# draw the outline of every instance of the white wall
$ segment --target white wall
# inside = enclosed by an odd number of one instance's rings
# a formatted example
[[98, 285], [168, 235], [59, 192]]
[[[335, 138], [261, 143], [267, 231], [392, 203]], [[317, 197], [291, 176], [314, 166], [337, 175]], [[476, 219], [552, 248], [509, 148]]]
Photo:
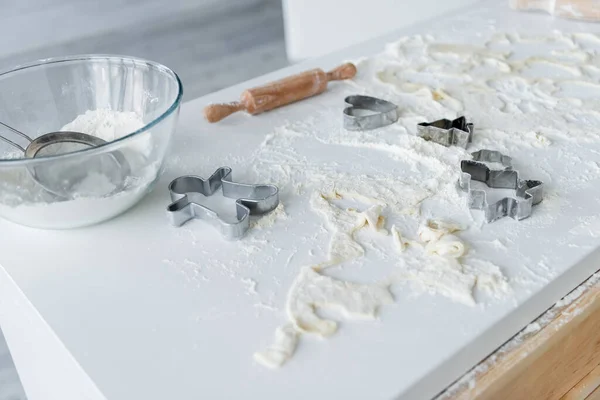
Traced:
[[287, 53], [290, 61], [295, 62], [303, 59], [315, 57], [367, 40], [401, 28], [478, 2], [478, 0], [283, 0]]

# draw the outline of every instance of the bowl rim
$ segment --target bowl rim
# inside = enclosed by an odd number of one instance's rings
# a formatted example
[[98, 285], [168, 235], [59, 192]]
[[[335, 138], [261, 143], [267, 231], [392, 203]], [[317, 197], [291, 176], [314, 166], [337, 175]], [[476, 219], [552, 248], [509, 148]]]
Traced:
[[180, 78], [173, 70], [162, 64], [146, 59], [124, 55], [112, 54], [97, 54], [84, 54], [46, 58], [18, 65], [9, 69], [4, 69], [0, 71], [0, 77], [12, 73], [34, 67], [65, 62], [92, 60], [123, 60], [146, 64], [152, 67], [172, 75], [177, 85], [178, 94], [172, 104], [160, 115], [139, 129], [112, 141], [103, 144], [95, 147], [75, 151], [58, 155], [43, 156], [31, 158], [0, 159], [0, 167], [7, 166], [16, 167], [22, 164], [33, 165], [50, 161], [59, 160], [63, 160], [84, 155], [89, 155], [98, 154], [109, 151], [119, 147], [124, 142], [133, 137], [146, 131], [155, 126], [174, 112], [179, 108], [183, 95], [183, 85]]

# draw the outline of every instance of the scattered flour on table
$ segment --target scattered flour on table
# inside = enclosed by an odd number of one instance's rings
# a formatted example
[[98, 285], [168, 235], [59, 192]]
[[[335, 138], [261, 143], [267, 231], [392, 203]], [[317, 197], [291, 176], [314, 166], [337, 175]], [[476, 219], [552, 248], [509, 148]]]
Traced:
[[264, 229], [271, 228], [277, 221], [282, 220], [286, 220], [288, 217], [285, 211], [284, 205], [281, 201], [276, 209], [266, 215], [257, 218], [250, 221], [250, 229], [254, 230], [259, 229]]
[[[376, 232], [385, 235], [389, 234], [383, 227], [385, 219], [381, 214], [383, 207], [381, 200], [359, 196], [355, 193], [346, 191], [342, 189], [336, 189], [331, 193], [314, 192], [310, 201], [313, 209], [324, 217], [332, 231], [332, 235], [329, 247], [329, 258], [328, 263], [332, 264], [336, 264], [362, 256], [364, 253], [364, 249], [355, 239], [354, 235], [360, 228], [369, 227]], [[361, 212], [353, 208], [341, 208], [332, 202], [335, 200], [350, 199], [356, 200], [358, 196], [363, 203], [369, 204], [367, 209]]]
[[[477, 288], [491, 297], [502, 298], [511, 292], [507, 279], [501, 271], [499, 267], [488, 261], [475, 258], [468, 254], [466, 244], [454, 233], [463, 229], [460, 225], [447, 220], [427, 220], [419, 228], [416, 240], [405, 242], [406, 250], [402, 251], [403, 257], [398, 261], [402, 268], [398, 273], [391, 278], [393, 282], [409, 281], [415, 287], [421, 290], [442, 295], [453, 301], [472, 306], [476, 305], [475, 294]], [[398, 238], [402, 233], [398, 232]]]
[[[334, 333], [338, 325], [315, 314], [321, 308], [334, 308], [346, 319], [368, 316], [375, 319], [378, 309], [391, 302], [388, 286], [395, 285], [425, 295], [442, 296], [466, 306], [505, 300], [512, 292], [512, 285], [526, 285], [521, 276], [507, 278], [502, 266], [477, 256], [478, 238], [471, 241], [482, 229], [480, 214], [469, 211], [464, 197], [456, 188], [460, 160], [471, 158], [470, 151], [489, 147], [511, 156], [523, 178], [543, 180], [548, 194], [529, 219], [513, 223], [487, 248], [499, 258], [509, 250], [520, 254], [519, 241], [532, 231], [554, 226], [568, 208], [572, 189], [587, 188], [600, 179], [600, 171], [592, 145], [600, 143], [600, 70], [595, 66], [600, 61], [588, 38], [554, 31], [545, 37], [527, 37], [516, 34], [497, 33], [480, 46], [440, 42], [428, 34], [404, 37], [386, 47], [384, 53], [359, 60], [357, 77], [336, 87], [344, 95], [358, 92], [387, 99], [398, 105], [401, 116], [396, 124], [369, 131], [345, 131], [340, 124], [340, 109], [323, 101], [324, 107], [314, 107], [315, 114], [274, 128], [245, 163], [251, 166], [257, 182], [276, 183], [287, 197], [305, 200], [323, 224], [316, 228], [325, 236], [322, 248], [308, 250], [308, 255], [320, 257], [300, 268], [287, 296], [285, 332], [295, 331], [294, 339], [281, 346], [283, 331], [276, 333], [276, 362], [258, 361], [273, 367], [283, 365], [293, 354], [292, 346], [306, 333], [325, 337]], [[416, 123], [464, 115], [475, 124], [474, 140], [468, 150], [441, 146], [416, 136]], [[397, 267], [388, 279], [378, 282], [360, 283], [331, 278], [328, 268], [350, 268], [372, 254], [381, 255], [382, 263]], [[544, 262], [521, 256], [510, 272], [521, 267], [542, 280], [554, 273]], [[585, 217], [577, 231], [561, 233], [566, 242], [577, 234], [596, 233], [596, 223]], [[521, 46], [545, 50], [524, 58], [517, 52]], [[289, 224], [302, 222], [287, 203]], [[356, 303], [347, 303], [348, 290], [357, 291]], [[294, 268], [293, 254], [285, 264], [285, 268]], [[538, 238], [541, 247], [555, 244]], [[371, 242], [362, 241], [367, 232]]]
[[251, 278], [242, 278], [241, 281], [246, 287], [246, 294], [252, 295], [256, 295], [258, 293], [256, 290], [257, 285], [257, 281]]
[[274, 343], [269, 346], [266, 350], [254, 353], [254, 357], [257, 362], [269, 368], [275, 368], [279, 367], [292, 357], [298, 342], [298, 333], [292, 325], [288, 324], [289, 325], [284, 325], [276, 329]]
[[393, 298], [386, 284], [362, 284], [334, 279], [324, 275], [315, 267], [308, 266], [303, 268], [296, 278], [288, 294], [286, 310], [290, 323], [277, 328], [275, 335], [275, 342], [265, 350], [255, 353], [254, 358], [260, 364], [270, 368], [280, 367], [292, 357], [301, 333], [315, 334], [324, 337], [332, 335], [337, 329], [337, 322], [330, 320], [324, 319], [317, 315], [317, 309], [330, 309], [338, 312], [349, 319], [374, 319], [379, 308], [384, 305], [393, 303]]
[[541, 330], [541, 325], [537, 322], [533, 322], [529, 324], [522, 332], [523, 335], [526, 335], [537, 332], [540, 330]]
[[337, 329], [337, 322], [330, 320], [325, 320], [316, 314], [317, 308], [331, 309], [340, 312], [342, 316], [351, 319], [374, 319], [380, 306], [393, 303], [393, 298], [386, 285], [382, 284], [362, 284], [339, 280], [323, 275], [315, 267], [304, 267], [295, 280], [288, 294], [287, 305], [287, 314], [297, 330], [304, 333], [313, 333], [324, 337], [332, 335]]

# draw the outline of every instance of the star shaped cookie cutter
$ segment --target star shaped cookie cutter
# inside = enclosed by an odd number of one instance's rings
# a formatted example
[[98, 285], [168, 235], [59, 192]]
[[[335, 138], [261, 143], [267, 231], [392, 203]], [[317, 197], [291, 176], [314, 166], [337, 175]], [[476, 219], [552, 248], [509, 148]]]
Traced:
[[[460, 168], [462, 173], [459, 180], [459, 188], [468, 194], [468, 202], [470, 208], [484, 211], [485, 221], [489, 223], [507, 216], [517, 220], [525, 219], [531, 215], [533, 206], [541, 202], [543, 198], [543, 182], [536, 180], [521, 180], [517, 171], [512, 168], [512, 159], [497, 151], [485, 149], [472, 153], [473, 160], [462, 160]], [[505, 197], [492, 204], [487, 203], [486, 191], [471, 188], [471, 180], [483, 182], [490, 188], [499, 188], [515, 190], [515, 197]], [[501, 163], [504, 168], [500, 169], [491, 169], [483, 162], [490, 162]]]
[[[227, 239], [232, 240], [241, 238], [249, 228], [249, 215], [263, 215], [272, 211], [279, 205], [279, 191], [276, 185], [255, 185], [232, 182], [231, 174], [233, 169], [226, 167], [220, 167], [207, 179], [198, 176], [190, 175], [178, 177], [169, 184], [169, 190], [172, 202], [167, 208], [168, 217], [174, 226], [180, 226], [192, 219], [202, 219], [210, 223]], [[224, 220], [213, 210], [201, 204], [204, 198], [212, 195], [221, 188], [224, 197], [236, 199], [236, 222], [228, 222]]]
[[472, 123], [467, 123], [466, 118], [462, 116], [453, 120], [442, 119], [429, 123], [419, 123], [417, 126], [417, 134], [423, 139], [437, 143], [447, 147], [454, 145], [465, 149], [472, 140], [473, 131], [474, 127]]
[[[353, 95], [345, 98], [345, 102], [348, 106], [343, 111], [343, 125], [345, 129], [354, 131], [361, 130], [370, 130], [382, 127], [395, 123], [399, 119], [398, 107], [394, 104], [388, 101], [370, 96], [360, 95]], [[366, 111], [372, 114], [362, 114]]]

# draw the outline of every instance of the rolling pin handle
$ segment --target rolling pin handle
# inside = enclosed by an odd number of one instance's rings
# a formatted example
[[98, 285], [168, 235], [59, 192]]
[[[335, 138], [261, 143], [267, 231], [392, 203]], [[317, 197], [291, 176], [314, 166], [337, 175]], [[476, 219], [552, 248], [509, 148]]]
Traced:
[[327, 75], [328, 81], [350, 79], [354, 77], [357, 73], [357, 69], [355, 65], [351, 63], [346, 63], [326, 73]]
[[245, 104], [238, 102], [231, 102], [233, 103], [221, 104], [212, 104], [204, 108], [204, 115], [207, 121], [211, 123], [217, 122], [221, 120], [235, 112], [245, 110]]

